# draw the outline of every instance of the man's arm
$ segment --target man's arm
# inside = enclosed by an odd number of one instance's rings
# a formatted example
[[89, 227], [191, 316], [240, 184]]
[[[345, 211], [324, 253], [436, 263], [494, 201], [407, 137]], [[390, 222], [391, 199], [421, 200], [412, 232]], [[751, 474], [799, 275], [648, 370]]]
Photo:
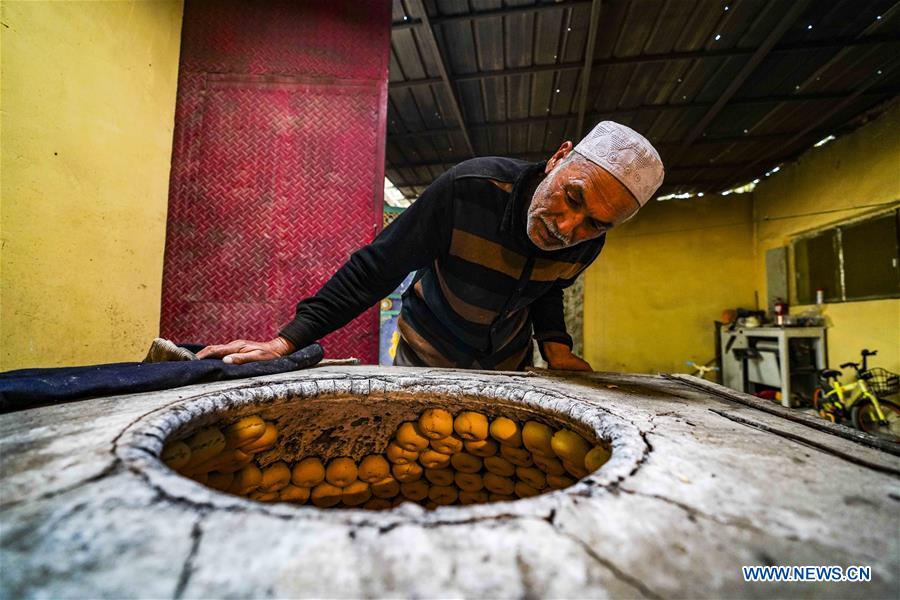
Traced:
[[266, 360], [287, 354], [316, 340], [341, 327], [394, 290], [410, 272], [428, 265], [447, 248], [452, 230], [453, 168], [433, 182], [418, 199], [368, 245], [353, 253], [346, 263], [314, 295], [297, 303], [296, 317], [280, 331], [278, 337], [268, 342], [251, 342], [239, 340], [220, 346], [209, 346], [197, 354], [199, 358], [221, 357], [227, 362], [239, 364], [256, 360]]
[[563, 306], [563, 289], [575, 281], [573, 279], [563, 284], [557, 284], [548, 292], [532, 303], [531, 313], [534, 330], [534, 337], [537, 342], [542, 356], [547, 362], [551, 369], [564, 370], [591, 371], [591, 366], [585, 361], [571, 352], [573, 341], [566, 329]]

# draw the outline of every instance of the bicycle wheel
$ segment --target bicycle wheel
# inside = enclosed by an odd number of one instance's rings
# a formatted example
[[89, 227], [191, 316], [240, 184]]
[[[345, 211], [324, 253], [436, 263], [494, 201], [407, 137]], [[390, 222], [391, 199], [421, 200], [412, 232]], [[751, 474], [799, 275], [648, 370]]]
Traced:
[[843, 406], [834, 394], [826, 391], [822, 388], [816, 388], [813, 396], [812, 403], [819, 416], [834, 423], [840, 423], [847, 419]]
[[817, 387], [814, 391], [812, 399], [812, 404], [813, 408], [817, 411], [821, 411], [821, 401], [825, 394], [825, 390], [821, 387]]
[[860, 430], [882, 437], [893, 440], [900, 440], [900, 407], [892, 402], [884, 400], [878, 401], [887, 423], [880, 423], [873, 402], [866, 399], [858, 402], [851, 408], [851, 417], [853, 425]]

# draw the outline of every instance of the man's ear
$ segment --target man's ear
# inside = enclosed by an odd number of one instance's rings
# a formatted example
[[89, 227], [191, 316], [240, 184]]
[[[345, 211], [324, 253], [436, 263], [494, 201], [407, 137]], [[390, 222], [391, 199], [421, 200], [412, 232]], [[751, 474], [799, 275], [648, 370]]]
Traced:
[[545, 173], [549, 173], [554, 168], [573, 150], [574, 146], [572, 142], [567, 140], [568, 141], [563, 142], [559, 149], [549, 158], [545, 169]]

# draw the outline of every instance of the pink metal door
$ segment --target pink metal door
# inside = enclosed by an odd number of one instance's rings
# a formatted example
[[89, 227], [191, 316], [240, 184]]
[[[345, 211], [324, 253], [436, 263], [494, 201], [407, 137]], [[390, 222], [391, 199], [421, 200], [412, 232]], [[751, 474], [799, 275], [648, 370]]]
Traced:
[[[163, 285], [161, 335], [177, 341], [220, 343], [236, 338], [269, 339], [293, 317], [295, 301], [314, 293], [355, 249], [371, 241], [381, 225], [390, 17], [389, 1], [195, 2], [185, 3], [173, 152]], [[368, 363], [378, 363], [378, 311], [376, 306], [322, 341], [328, 356], [356, 356]]]

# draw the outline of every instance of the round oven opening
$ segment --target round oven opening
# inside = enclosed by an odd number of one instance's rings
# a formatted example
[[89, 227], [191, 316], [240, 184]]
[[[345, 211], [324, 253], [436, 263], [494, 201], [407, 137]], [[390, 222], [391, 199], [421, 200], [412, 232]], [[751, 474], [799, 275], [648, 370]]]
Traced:
[[306, 504], [321, 508], [386, 510], [408, 501], [426, 508], [479, 504], [528, 498], [565, 488], [600, 468], [611, 456], [611, 445], [581, 423], [566, 421], [538, 407], [500, 403], [494, 399], [471, 397], [448, 401], [435, 397], [343, 397], [296, 398], [270, 406], [252, 405], [219, 412], [212, 417], [185, 424], [167, 438], [159, 458], [173, 470], [219, 492], [266, 503]]

